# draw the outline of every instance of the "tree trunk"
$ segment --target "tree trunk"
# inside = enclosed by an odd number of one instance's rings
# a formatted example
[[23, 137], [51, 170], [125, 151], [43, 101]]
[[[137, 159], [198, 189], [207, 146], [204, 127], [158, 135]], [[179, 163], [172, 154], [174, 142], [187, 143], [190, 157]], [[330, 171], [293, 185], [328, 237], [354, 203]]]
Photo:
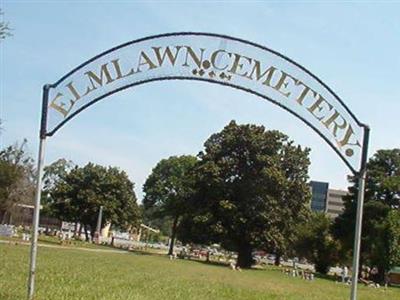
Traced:
[[252, 264], [253, 264], [252, 251], [253, 250], [251, 246], [249, 245], [241, 245], [239, 248], [237, 261], [236, 266], [242, 268], [251, 268]]
[[376, 281], [383, 284], [385, 280], [385, 267], [381, 266], [378, 266], [378, 273], [376, 277]]
[[173, 253], [174, 244], [176, 235], [176, 231], [178, 223], [179, 216], [176, 216], [174, 219], [171, 232], [170, 243], [168, 254], [168, 255], [172, 255]]
[[81, 240], [82, 229], [82, 225], [80, 222], [79, 224], [78, 239]]
[[[91, 228], [90, 231], [91, 236], [91, 240], [94, 244], [95, 243], [97, 242], [95, 241], [99, 238], [95, 236], [96, 234], [96, 227], [95, 227], [91, 225], [90, 228]], [[95, 239], [96, 237], [96, 240]]]
[[77, 229], [78, 225], [78, 222], [77, 221], [73, 224], [75, 225], [74, 228], [74, 232], [73, 235], [75, 239], [78, 231], [78, 227]]
[[84, 224], [85, 239], [87, 243], [88, 241], [89, 243], [89, 239], [88, 232], [86, 224]]
[[6, 224], [6, 220], [8, 211], [6, 210], [5, 209], [2, 220], [2, 224]]
[[274, 264], [277, 266], [281, 266], [280, 265], [281, 254], [276, 253], [275, 260]]

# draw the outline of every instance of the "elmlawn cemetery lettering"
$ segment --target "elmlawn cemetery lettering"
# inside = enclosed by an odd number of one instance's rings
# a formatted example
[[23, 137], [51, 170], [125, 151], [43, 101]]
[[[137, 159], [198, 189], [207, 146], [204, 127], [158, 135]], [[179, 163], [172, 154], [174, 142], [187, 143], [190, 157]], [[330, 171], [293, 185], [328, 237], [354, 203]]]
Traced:
[[298, 105], [304, 107], [312, 117], [316, 119], [331, 132], [340, 147], [346, 147], [345, 155], [350, 156], [354, 154], [353, 147], [361, 147], [360, 141], [354, 136], [354, 131], [350, 123], [342, 116], [340, 112], [319, 93], [294, 76], [273, 65], [263, 65], [258, 59], [227, 51], [223, 49], [211, 49], [202, 48], [194, 49], [186, 44], [162, 47], [153, 47], [141, 51], [129, 61], [117, 58], [103, 64], [96, 70], [89, 70], [83, 73], [81, 81], [87, 84], [78, 88], [74, 81], [67, 82], [50, 102], [49, 106], [66, 118], [74, 107], [76, 103], [97, 89], [127, 77], [134, 76], [142, 72], [149, 72], [167, 65], [172, 67], [189, 68], [193, 76], [206, 77], [214, 80], [231, 81], [233, 76], [239, 76], [251, 81], [255, 81], [264, 87], [268, 94], [268, 89], [272, 89]]

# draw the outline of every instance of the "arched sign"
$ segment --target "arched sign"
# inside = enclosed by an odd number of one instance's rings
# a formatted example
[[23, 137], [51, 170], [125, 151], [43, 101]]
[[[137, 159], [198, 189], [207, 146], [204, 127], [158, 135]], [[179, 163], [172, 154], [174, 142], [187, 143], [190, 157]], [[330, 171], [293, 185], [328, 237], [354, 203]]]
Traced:
[[65, 123], [84, 109], [102, 98], [126, 88], [152, 81], [174, 79], [200, 80], [229, 86], [249, 92], [268, 100], [287, 110], [301, 119], [316, 131], [339, 155], [354, 173], [360, 170], [364, 127], [351, 112], [337, 95], [317, 77], [303, 67], [281, 54], [262, 46], [244, 40], [221, 35], [205, 33], [172, 33], [135, 40], [106, 51], [81, 65], [63, 77], [54, 84], [48, 86], [47, 123], [43, 129], [43, 134], [51, 136]]
[[30, 269], [28, 285], [28, 298], [33, 299], [39, 217], [39, 213], [44, 154], [44, 142], [47, 137], [51, 136], [67, 122], [90, 105], [112, 94], [130, 87], [148, 82], [164, 80], [196, 80], [224, 85], [245, 91], [272, 102], [301, 119], [327, 142], [359, 179], [359, 184], [356, 231], [353, 262], [352, 299], [356, 299], [356, 291], [360, 243], [362, 213], [369, 128], [360, 122], [337, 95], [317, 77], [305, 68], [283, 55], [266, 47], [245, 40], [217, 34], [184, 32], [165, 34], [143, 38], [123, 44], [98, 55], [79, 66], [54, 83], [44, 86], [37, 180]]

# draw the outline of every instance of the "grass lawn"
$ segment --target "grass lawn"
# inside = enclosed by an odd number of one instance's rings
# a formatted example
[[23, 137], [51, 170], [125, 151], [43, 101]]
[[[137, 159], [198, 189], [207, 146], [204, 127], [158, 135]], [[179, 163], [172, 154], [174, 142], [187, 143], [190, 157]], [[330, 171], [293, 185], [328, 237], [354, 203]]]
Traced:
[[[98, 300], [165, 299], [250, 299], [299, 299], [303, 300], [318, 299], [349, 299], [350, 287], [323, 279], [317, 279], [312, 282], [286, 276], [276, 269], [233, 271], [224, 266], [210, 265], [201, 262], [182, 260], [170, 261], [167, 257], [156, 255], [142, 255], [131, 253], [110, 253], [90, 252], [73, 249], [60, 249], [39, 247], [36, 288], [36, 300], [53, 299], [61, 300], [66, 299]], [[0, 300], [18, 300], [26, 298], [26, 285], [28, 269], [29, 247], [24, 245], [0, 244]], [[359, 286], [359, 299], [381, 300], [400, 299], [400, 289], [395, 288], [383, 289], [376, 289]]]

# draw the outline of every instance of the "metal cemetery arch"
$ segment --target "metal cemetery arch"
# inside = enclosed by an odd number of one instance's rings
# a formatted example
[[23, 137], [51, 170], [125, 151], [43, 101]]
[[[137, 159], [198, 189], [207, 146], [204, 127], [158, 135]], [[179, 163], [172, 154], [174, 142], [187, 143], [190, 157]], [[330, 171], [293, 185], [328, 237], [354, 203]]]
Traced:
[[28, 288], [28, 300], [33, 299], [35, 274], [40, 201], [44, 154], [44, 143], [46, 138], [52, 136], [65, 124], [82, 111], [98, 101], [124, 89], [149, 82], [165, 80], [196, 80], [225, 85], [251, 93], [278, 105], [303, 121], [325, 140], [359, 179], [356, 231], [353, 260], [353, 274], [351, 300], [356, 298], [363, 200], [369, 132], [369, 127], [360, 122], [344, 103], [327, 85], [305, 68], [282, 54], [263, 46], [241, 39], [219, 34], [184, 32], [157, 35], [132, 41], [113, 48], [94, 57], [71, 71], [53, 84], [45, 85], [43, 89], [43, 96], [39, 151], [37, 184], [31, 253], [31, 259]]

